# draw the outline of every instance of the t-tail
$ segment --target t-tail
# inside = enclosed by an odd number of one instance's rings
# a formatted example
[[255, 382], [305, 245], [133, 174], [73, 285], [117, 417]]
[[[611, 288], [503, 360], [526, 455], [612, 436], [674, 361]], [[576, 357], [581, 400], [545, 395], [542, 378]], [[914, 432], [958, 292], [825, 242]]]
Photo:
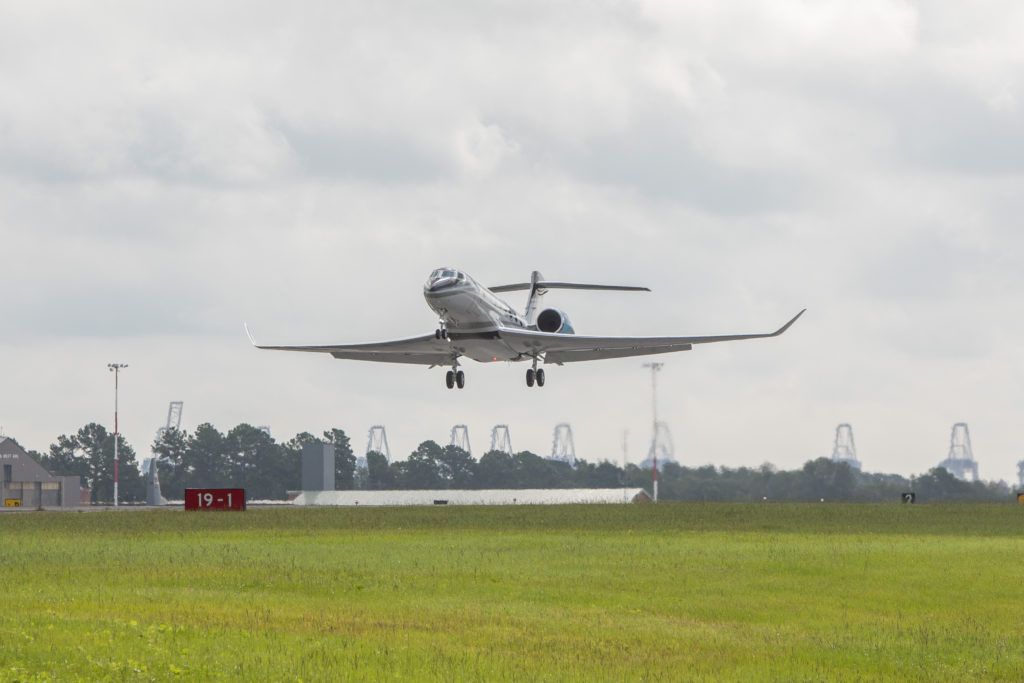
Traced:
[[525, 310], [524, 315], [527, 325], [533, 327], [536, 323], [535, 319], [538, 309], [542, 306], [543, 297], [547, 290], [537, 285], [545, 279], [539, 271], [533, 271], [531, 277], [530, 288]]
[[651, 291], [646, 287], [592, 284], [565, 282], [547, 281], [539, 271], [532, 271], [530, 283], [519, 283], [489, 287], [490, 291], [497, 293], [503, 292], [527, 290], [529, 291], [524, 317], [528, 325], [532, 327], [536, 326], [536, 318], [541, 307], [544, 294], [550, 289], [600, 290], [607, 291]]

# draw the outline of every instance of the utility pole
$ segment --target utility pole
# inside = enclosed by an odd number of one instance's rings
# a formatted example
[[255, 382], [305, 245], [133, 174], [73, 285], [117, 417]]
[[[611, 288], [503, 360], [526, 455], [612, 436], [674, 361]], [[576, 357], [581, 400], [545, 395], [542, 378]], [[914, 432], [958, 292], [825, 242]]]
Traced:
[[118, 507], [118, 387], [119, 371], [124, 368], [128, 367], [127, 364], [112, 363], [107, 365], [108, 369], [115, 373], [115, 404], [114, 445], [114, 506]]

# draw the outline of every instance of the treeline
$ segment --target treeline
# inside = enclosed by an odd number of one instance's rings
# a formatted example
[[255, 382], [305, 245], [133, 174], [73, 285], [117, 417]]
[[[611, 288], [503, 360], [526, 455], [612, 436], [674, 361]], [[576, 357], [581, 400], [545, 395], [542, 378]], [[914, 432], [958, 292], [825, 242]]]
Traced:
[[[933, 468], [925, 474], [909, 478], [892, 474], [865, 473], [854, 469], [844, 462], [835, 462], [827, 457], [806, 462], [801, 469], [781, 472], [768, 463], [756, 468], [729, 468], [709, 466], [690, 469], [671, 462], [659, 467], [659, 499], [686, 501], [784, 501], [805, 502], [818, 501], [875, 502], [898, 501], [904, 492], [914, 492], [920, 502], [1004, 502], [1012, 500], [1012, 491], [1005, 483], [989, 482], [969, 482], [958, 479], [942, 467]], [[631, 467], [627, 470], [632, 485], [640, 485], [645, 479], [650, 486], [651, 472]]]
[[[167, 430], [152, 444], [164, 497], [180, 501], [185, 488], [218, 487], [245, 487], [248, 499], [284, 499], [301, 485], [301, 455], [304, 444], [329, 443], [334, 444], [336, 488], [344, 490], [437, 489], [597, 488], [640, 487], [652, 491], [652, 470], [630, 464], [624, 468], [606, 461], [595, 464], [578, 459], [574, 466], [526, 451], [510, 455], [499, 451], [486, 452], [477, 460], [461, 448], [424, 441], [404, 460], [389, 462], [383, 454], [373, 452], [358, 460], [343, 429], [331, 428], [317, 436], [306, 431], [281, 444], [265, 431], [244, 423], [223, 434], [210, 424], [201, 424], [192, 434], [183, 430]], [[667, 462], [659, 468], [659, 499], [682, 501], [837, 501], [868, 502], [897, 501], [903, 492], [914, 491], [921, 501], [1007, 501], [1012, 493], [1005, 484], [961, 481], [941, 467], [911, 479], [896, 475], [861, 473], [840, 462], [820, 457], [793, 471], [779, 471], [768, 463], [758, 468], [686, 467]], [[46, 455], [34, 454], [54, 474], [78, 475], [91, 490], [94, 503], [113, 500], [113, 435], [96, 423], [87, 425], [73, 435], [61, 435]], [[132, 449], [119, 434], [119, 496], [124, 503], [145, 501], [145, 484]]]

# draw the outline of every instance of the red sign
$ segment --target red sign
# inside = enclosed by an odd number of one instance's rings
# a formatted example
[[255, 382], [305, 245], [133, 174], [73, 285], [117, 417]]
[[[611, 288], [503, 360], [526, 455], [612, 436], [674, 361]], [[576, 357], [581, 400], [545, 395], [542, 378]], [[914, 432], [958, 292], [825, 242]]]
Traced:
[[185, 510], [235, 510], [242, 511], [246, 510], [245, 489], [185, 489]]

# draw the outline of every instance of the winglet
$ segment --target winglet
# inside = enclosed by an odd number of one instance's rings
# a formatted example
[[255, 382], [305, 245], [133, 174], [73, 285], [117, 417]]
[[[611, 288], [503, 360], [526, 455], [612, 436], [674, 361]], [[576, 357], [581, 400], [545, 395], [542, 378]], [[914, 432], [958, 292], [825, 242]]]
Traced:
[[782, 334], [800, 318], [807, 309], [803, 309], [778, 330], [770, 335], [768, 336], [778, 336]]
[[243, 323], [244, 328], [249, 340], [254, 347], [258, 346], [249, 330], [247, 323]]

